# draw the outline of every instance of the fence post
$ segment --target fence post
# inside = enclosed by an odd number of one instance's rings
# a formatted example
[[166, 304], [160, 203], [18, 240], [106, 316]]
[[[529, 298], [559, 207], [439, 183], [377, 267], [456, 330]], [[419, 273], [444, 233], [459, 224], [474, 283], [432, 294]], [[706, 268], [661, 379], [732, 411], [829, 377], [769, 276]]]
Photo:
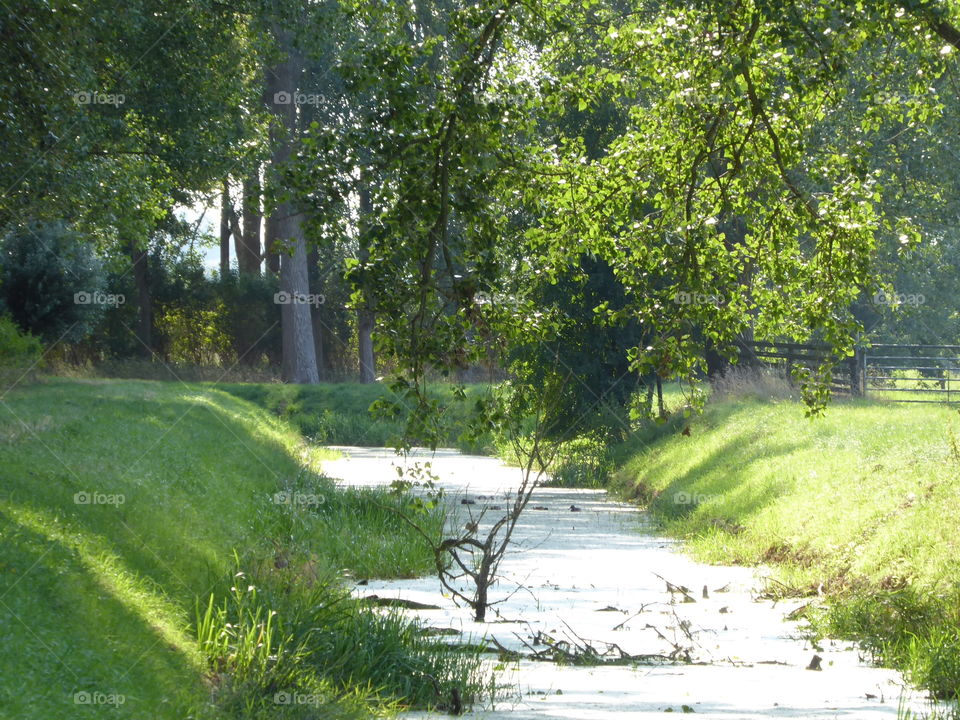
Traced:
[[863, 348], [858, 347], [854, 349], [854, 354], [850, 361], [851, 365], [851, 397], [864, 397], [866, 394], [865, 372], [866, 358]]
[[867, 397], [869, 384], [868, 379], [867, 366], [868, 362], [866, 349], [861, 348], [859, 351], [860, 355], [860, 370], [861, 390], [861, 394], [863, 397]]

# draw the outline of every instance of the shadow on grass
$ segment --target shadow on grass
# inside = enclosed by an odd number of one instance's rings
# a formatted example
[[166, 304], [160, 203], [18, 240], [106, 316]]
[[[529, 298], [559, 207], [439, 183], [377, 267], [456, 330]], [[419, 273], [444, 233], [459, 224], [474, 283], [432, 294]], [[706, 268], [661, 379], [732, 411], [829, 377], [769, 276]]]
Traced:
[[[786, 480], [761, 487], [747, 485], [740, 480], [750, 475], [752, 467], [769, 462], [772, 457], [785, 456], [803, 447], [803, 440], [774, 443], [756, 443], [757, 428], [742, 422], [736, 422], [736, 415], [743, 410], [727, 404], [709, 408], [707, 415], [694, 425], [693, 432], [703, 436], [722, 428], [725, 432], [720, 443], [711, 445], [708, 452], [698, 448], [699, 460], [678, 474], [676, 468], [667, 468], [674, 456], [659, 446], [645, 453], [634, 467], [638, 491], [633, 495], [647, 504], [654, 515], [668, 524], [677, 523], [684, 532], [691, 533], [713, 528], [718, 518], [739, 524], [778, 500]], [[694, 442], [690, 437], [675, 433], [665, 441], [675, 447]], [[668, 474], [674, 477], [666, 487], [659, 487], [654, 478]]]
[[[0, 686], [3, 690], [5, 711], [12, 717], [100, 717], [108, 709], [116, 717], [168, 716], [195, 707], [204, 697], [199, 659], [193, 654], [190, 641], [176, 630], [179, 610], [151, 592], [116, 556], [103, 556], [95, 539], [54, 517], [39, 518], [33, 511], [8, 505], [0, 510], [0, 624], [5, 651], [0, 659]], [[153, 715], [161, 703], [168, 709], [159, 715]]]

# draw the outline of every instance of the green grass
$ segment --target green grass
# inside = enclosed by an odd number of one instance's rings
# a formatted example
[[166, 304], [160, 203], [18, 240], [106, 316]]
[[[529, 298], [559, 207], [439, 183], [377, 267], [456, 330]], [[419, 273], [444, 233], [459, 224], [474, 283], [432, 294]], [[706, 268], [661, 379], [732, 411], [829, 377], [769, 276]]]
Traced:
[[[938, 377], [923, 377], [920, 370], [906, 370], [902, 369], [881, 371], [889, 378], [884, 380], [870, 378], [868, 370], [867, 395], [873, 400], [905, 401], [930, 403], [955, 402], [960, 401], [960, 374], [946, 370]], [[932, 366], [935, 361], [932, 360], [928, 363], [922, 363]]]
[[[600, 432], [593, 435], [582, 435], [560, 443], [549, 469], [549, 477], [544, 480], [543, 485], [554, 487], [599, 488], [607, 485], [616, 468], [631, 457], [635, 447], [650, 443], [655, 439], [674, 431], [678, 424], [685, 422], [683, 411], [689, 407], [692, 397], [689, 389], [676, 382], [663, 382], [662, 387], [664, 407], [668, 415], [665, 419], [643, 417], [631, 420], [627, 411], [618, 412], [608, 431], [618, 434], [629, 434], [630, 442], [611, 444]], [[509, 443], [501, 442], [497, 449], [497, 454], [508, 462], [523, 464], [516, 456], [516, 450]], [[655, 415], [659, 411], [654, 397], [652, 411]], [[636, 399], [641, 402], [644, 398], [642, 392]]]
[[719, 563], [772, 563], [778, 571], [769, 589], [775, 593], [828, 598], [825, 606], [809, 613], [817, 631], [860, 640], [882, 662], [899, 668], [940, 697], [953, 697], [960, 689], [960, 554], [958, 550], [960, 522], [960, 418], [955, 410], [934, 405], [900, 405], [875, 402], [836, 402], [821, 419], [805, 419], [802, 406], [789, 399], [765, 400], [754, 397], [729, 397], [709, 404], [703, 416], [691, 421], [689, 437], [675, 431], [662, 439], [637, 443], [615, 479], [620, 490], [646, 503], [670, 533], [687, 538], [692, 553], [701, 560]]
[[[228, 384], [216, 385], [222, 390], [249, 401], [292, 423], [306, 436], [318, 443], [334, 445], [391, 446], [403, 435], [404, 427], [402, 419], [377, 417], [369, 412], [370, 406], [379, 399], [395, 397], [384, 383], [361, 384], [357, 383], [343, 383], [302, 386], [274, 384]], [[490, 442], [468, 443], [460, 437], [472, 413], [476, 400], [488, 391], [489, 385], [479, 384], [466, 386], [466, 400], [459, 400], [454, 397], [451, 384], [437, 383], [432, 393], [446, 408], [441, 419], [445, 445], [469, 452], [493, 452]]]
[[[425, 673], [472, 696], [483, 681], [476, 659], [414, 638], [415, 628], [397, 618], [387, 619], [348, 600], [340, 589], [343, 569], [363, 577], [416, 575], [430, 570], [432, 558], [418, 536], [386, 506], [402, 507], [410, 501], [385, 491], [343, 491], [316, 473], [318, 461], [330, 453], [306, 446], [293, 426], [233, 395], [203, 386], [153, 382], [60, 379], [13, 390], [0, 401], [0, 637], [6, 650], [0, 657], [0, 700], [4, 716], [28, 719], [67, 718], [235, 718], [366, 717], [374, 709], [443, 703]], [[241, 660], [251, 643], [236, 637], [239, 618], [231, 587], [245, 587], [255, 586], [257, 602], [248, 601], [250, 634], [258, 638], [268, 617], [274, 617], [272, 651], [244, 666]], [[226, 654], [199, 642], [196, 626], [211, 598], [227, 615], [209, 624]], [[273, 696], [287, 688], [313, 702], [278, 706]], [[382, 657], [365, 657], [357, 648], [387, 647]], [[440, 518], [425, 516], [428, 528]], [[413, 663], [421, 674], [406, 672]]]

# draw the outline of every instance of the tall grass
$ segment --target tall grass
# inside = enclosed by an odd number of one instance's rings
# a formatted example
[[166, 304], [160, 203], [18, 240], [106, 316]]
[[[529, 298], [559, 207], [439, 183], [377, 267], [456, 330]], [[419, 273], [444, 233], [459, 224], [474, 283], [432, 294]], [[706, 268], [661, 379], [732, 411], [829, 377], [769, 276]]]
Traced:
[[393, 612], [380, 613], [361, 606], [340, 586], [333, 575], [307, 583], [292, 583], [278, 576], [264, 576], [261, 588], [241, 570], [219, 604], [212, 593], [206, 606], [198, 605], [196, 626], [199, 645], [206, 660], [218, 705], [234, 712], [242, 704], [246, 716], [256, 717], [294, 705], [312, 705], [315, 718], [333, 710], [343, 713], [350, 709], [377, 708], [381, 713], [407, 708], [453, 709], [454, 699], [461, 704], [474, 702], [491, 687], [492, 679], [482, 670], [479, 649], [448, 645], [425, 638], [418, 625]]
[[[297, 427], [301, 433], [315, 443], [331, 445], [394, 446], [404, 433], [403, 418], [388, 418], [371, 413], [370, 409], [376, 400], [393, 397], [388, 387], [381, 383], [338, 383], [307, 386], [268, 384], [226, 384], [217, 386], [225, 391], [256, 404]], [[449, 384], [438, 383], [432, 392], [444, 408], [439, 422], [444, 433], [443, 444], [469, 452], [489, 453], [495, 451], [491, 438], [485, 437], [471, 441], [465, 439], [464, 430], [474, 414], [476, 401], [490, 390], [488, 385], [480, 384], [467, 386], [464, 399], [458, 398]]]
[[270, 502], [280, 505], [282, 512], [265, 512], [258, 532], [273, 543], [277, 553], [288, 563], [299, 557], [303, 562], [323, 563], [321, 570], [349, 568], [356, 578], [415, 577], [431, 573], [434, 568], [433, 552], [418, 533], [401, 517], [417, 515], [420, 528], [430, 536], [439, 536], [444, 520], [439, 508], [427, 509], [412, 496], [397, 492], [387, 487], [360, 488], [336, 486], [330, 479], [307, 470], [303, 470], [280, 486]]

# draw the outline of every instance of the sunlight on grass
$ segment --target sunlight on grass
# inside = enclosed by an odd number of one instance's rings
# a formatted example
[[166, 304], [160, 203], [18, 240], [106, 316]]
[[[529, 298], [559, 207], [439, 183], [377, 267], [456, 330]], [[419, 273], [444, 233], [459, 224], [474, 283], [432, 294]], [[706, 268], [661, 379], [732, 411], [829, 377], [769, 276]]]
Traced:
[[[249, 686], [218, 670], [216, 683], [193, 630], [197, 599], [225, 598], [238, 561], [251, 570], [250, 583], [274, 592], [272, 603], [254, 610], [259, 618], [276, 608], [291, 616], [294, 599], [325, 577], [312, 601], [320, 604], [343, 596], [339, 586], [345, 570], [362, 577], [409, 576], [431, 570], [433, 556], [389, 508], [409, 501], [383, 490], [343, 490], [315, 473], [320, 461], [337, 454], [308, 444], [292, 424], [232, 395], [205, 387], [151, 382], [49, 380], [9, 394], [0, 408], [0, 642], [21, 650], [0, 655], [0, 695], [10, 716], [24, 719], [121, 717], [158, 719], [254, 717], [247, 711], [258, 706], [259, 717], [308, 717], [311, 711], [327, 717], [360, 718], [406, 703], [426, 703], [435, 693], [425, 677], [402, 680], [402, 667], [415, 657], [426, 674], [468, 687], [479, 666], [473, 660], [453, 664], [434, 644], [409, 641], [414, 629], [401, 622], [364, 631], [368, 609], [337, 617], [336, 633], [357, 633], [355, 643], [384, 642], [395, 665], [373, 668], [346, 645], [330, 646], [337, 652], [353, 652], [350, 677], [324, 678], [340, 660], [311, 645], [306, 665], [291, 655], [292, 687], [323, 704], [280, 708], [263, 686]], [[313, 493], [323, 501], [302, 507], [277, 500], [290, 489]], [[294, 649], [323, 628], [304, 624]], [[369, 682], [375, 677], [394, 678], [387, 684], [371, 693]]]
[[[735, 397], [709, 404], [704, 415], [691, 421], [689, 437], [676, 433], [634, 453], [617, 474], [616, 485], [648, 505], [670, 533], [688, 538], [690, 551], [701, 560], [718, 563], [770, 563], [776, 567], [771, 593], [829, 598], [826, 612], [814, 616], [821, 630], [869, 642], [876, 629], [878, 608], [909, 592], [912, 615], [905, 605], [888, 617], [885, 644], [875, 643], [876, 658], [897, 666], [940, 697], [950, 697], [960, 689], [960, 643], [945, 643], [944, 637], [956, 638], [960, 624], [952, 608], [960, 578], [957, 530], [960, 525], [960, 457], [957, 450], [960, 422], [957, 411], [946, 406], [889, 404], [876, 401], [836, 401], [822, 418], [809, 420], [798, 403], [787, 399], [764, 400], [753, 397]], [[842, 616], [851, 603], [866, 603], [862, 613]]]
[[74, 558], [79, 572], [83, 572], [99, 585], [102, 590], [119, 603], [133, 616], [138, 617], [158, 634], [167, 647], [181, 653], [185, 662], [199, 670], [200, 659], [195, 646], [183, 630], [183, 611], [155, 586], [126, 567], [121, 557], [109, 551], [108, 543], [91, 535], [81, 527], [67, 527], [55, 517], [38, 509], [28, 509], [7, 504], [5, 508], [9, 518], [23, 527], [31, 530], [52, 544], [56, 543]]

